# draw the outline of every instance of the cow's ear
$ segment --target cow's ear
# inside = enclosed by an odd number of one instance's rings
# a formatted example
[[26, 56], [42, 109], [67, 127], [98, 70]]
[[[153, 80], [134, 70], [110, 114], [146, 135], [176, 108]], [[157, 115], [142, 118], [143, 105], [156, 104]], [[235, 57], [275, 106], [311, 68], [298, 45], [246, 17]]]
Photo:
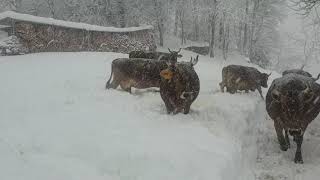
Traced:
[[198, 54], [197, 57], [191, 61], [193, 67], [194, 66], [198, 63], [199, 58], [198, 60], [199, 56]]

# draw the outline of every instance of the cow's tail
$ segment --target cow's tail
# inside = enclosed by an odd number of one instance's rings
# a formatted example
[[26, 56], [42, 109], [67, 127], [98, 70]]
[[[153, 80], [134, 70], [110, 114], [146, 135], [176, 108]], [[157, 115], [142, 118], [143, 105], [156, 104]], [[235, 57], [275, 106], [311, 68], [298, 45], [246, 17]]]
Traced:
[[109, 89], [110, 87], [110, 82], [112, 78], [113, 74], [113, 64], [112, 62], [111, 68], [111, 72], [110, 77], [106, 84], [106, 89]]

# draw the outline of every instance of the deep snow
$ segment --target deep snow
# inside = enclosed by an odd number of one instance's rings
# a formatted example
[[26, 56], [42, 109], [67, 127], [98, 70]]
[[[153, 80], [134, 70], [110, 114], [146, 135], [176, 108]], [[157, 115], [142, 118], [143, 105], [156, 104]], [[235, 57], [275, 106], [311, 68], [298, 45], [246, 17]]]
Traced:
[[[256, 179], [313, 179], [319, 176], [319, 157], [320, 127], [319, 120], [314, 121], [308, 130], [303, 146], [304, 165], [297, 165], [293, 163], [294, 148], [286, 152], [280, 152], [271, 120], [269, 120], [265, 111], [264, 103], [257, 92], [247, 94], [241, 93], [233, 95], [219, 92], [218, 84], [221, 80], [221, 68], [229, 63], [248, 65], [239, 55], [232, 55], [228, 61], [216, 60], [201, 56], [195, 68], [201, 81], [201, 91], [197, 100], [193, 103], [190, 114], [167, 115], [159, 94], [152, 89], [144, 90], [134, 90], [133, 96], [121, 90], [104, 90], [105, 83], [110, 74], [110, 64], [113, 59], [128, 55], [113, 53], [84, 53], [43, 53], [9, 57], [0, 57], [0, 152], [1, 156], [0, 167], [0, 178], [8, 180], [24, 179], [71, 180], [87, 179], [138, 180], [162, 179], [170, 180], [219, 179], [228, 180], [241, 179], [245, 180]], [[192, 53], [183, 50], [183, 60], [189, 60]], [[278, 73], [273, 73], [272, 78], [279, 77]], [[268, 89], [264, 89], [264, 95]]]

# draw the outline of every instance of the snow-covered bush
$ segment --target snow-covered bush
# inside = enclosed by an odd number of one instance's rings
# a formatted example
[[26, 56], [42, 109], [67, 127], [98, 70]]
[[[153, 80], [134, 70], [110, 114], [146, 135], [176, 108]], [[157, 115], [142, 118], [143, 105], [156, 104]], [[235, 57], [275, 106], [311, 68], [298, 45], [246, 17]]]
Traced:
[[6, 56], [7, 55], [21, 55], [27, 53], [28, 53], [28, 49], [23, 46], [20, 42], [19, 39], [15, 36], [9, 36], [9, 37], [0, 42], [0, 55]]

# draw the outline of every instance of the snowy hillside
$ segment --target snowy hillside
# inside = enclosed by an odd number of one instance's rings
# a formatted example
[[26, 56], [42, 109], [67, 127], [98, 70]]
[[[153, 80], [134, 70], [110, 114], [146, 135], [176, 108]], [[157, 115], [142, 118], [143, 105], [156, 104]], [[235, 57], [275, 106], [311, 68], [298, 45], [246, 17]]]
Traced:
[[[272, 122], [267, 116], [264, 103], [257, 92], [247, 94], [241, 93], [233, 95], [219, 92], [218, 84], [221, 80], [221, 70], [227, 63], [246, 64], [245, 60], [236, 54], [231, 56], [229, 61], [215, 60], [201, 56], [195, 68], [200, 77], [201, 91], [198, 98], [192, 105], [190, 114], [167, 115], [164, 105], [158, 92], [153, 89], [145, 90], [135, 90], [132, 95], [120, 90], [104, 90], [105, 83], [110, 74], [110, 62], [117, 57], [127, 57], [127, 55], [112, 53], [41, 53], [11, 57], [0, 57], [0, 152], [1, 156], [0, 167], [0, 178], [7, 180], [35, 180], [39, 179], [54, 180], [106, 179], [115, 180], [209, 180], [298, 179], [311, 180], [320, 175], [320, 129], [319, 118], [313, 122], [307, 132], [303, 146], [304, 165], [296, 165], [293, 161], [294, 147], [287, 152], [280, 152]], [[183, 50], [183, 60], [190, 60], [191, 53]], [[272, 78], [279, 77], [278, 73], [273, 73]], [[264, 89], [264, 96], [268, 89]]]

